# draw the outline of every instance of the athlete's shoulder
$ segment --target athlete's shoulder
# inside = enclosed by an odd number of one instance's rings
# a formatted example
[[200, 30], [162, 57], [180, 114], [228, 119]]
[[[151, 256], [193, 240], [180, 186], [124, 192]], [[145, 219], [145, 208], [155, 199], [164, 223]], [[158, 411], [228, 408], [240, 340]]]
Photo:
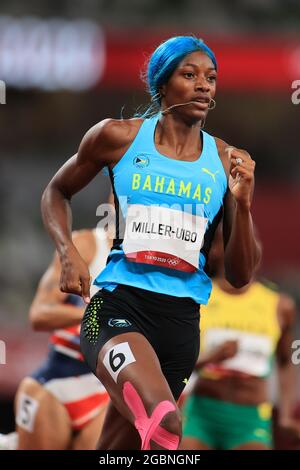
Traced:
[[144, 119], [137, 118], [129, 119], [115, 119], [109, 118], [101, 121], [96, 124], [88, 130], [83, 139], [80, 146], [84, 153], [89, 155], [89, 158], [96, 159], [101, 158], [102, 161], [107, 164], [117, 161], [134, 139]]
[[281, 294], [278, 285], [272, 281], [263, 277], [258, 277], [252, 284], [253, 288], [252, 290], [255, 295], [263, 301], [270, 305], [278, 304]]
[[279, 286], [274, 282], [270, 280], [263, 277], [261, 277], [256, 281], [259, 286], [269, 291], [279, 294]]
[[123, 146], [128, 144], [134, 138], [140, 127], [144, 119], [139, 118], [127, 119], [114, 119], [110, 118], [99, 122], [94, 127], [89, 130], [95, 138], [100, 139], [104, 143], [109, 144], [115, 147]]

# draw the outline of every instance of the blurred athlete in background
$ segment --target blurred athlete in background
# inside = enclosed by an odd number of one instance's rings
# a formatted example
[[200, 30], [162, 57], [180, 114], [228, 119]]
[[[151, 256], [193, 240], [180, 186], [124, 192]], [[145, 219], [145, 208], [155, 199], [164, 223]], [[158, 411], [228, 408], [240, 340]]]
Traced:
[[[18, 449], [94, 449], [101, 430], [106, 407], [109, 398], [105, 389], [83, 361], [79, 345], [80, 324], [84, 311], [84, 304], [80, 297], [62, 293], [59, 288], [60, 263], [57, 254], [40, 281], [36, 294], [30, 309], [30, 321], [35, 331], [54, 331], [51, 336], [48, 355], [42, 366], [29, 377], [24, 378], [18, 389], [15, 400], [17, 436], [12, 435], [2, 436], [3, 446], [5, 440], [7, 448], [13, 448], [16, 444]], [[92, 278], [104, 267], [111, 247], [111, 242], [102, 229], [81, 231], [73, 233], [73, 242], [88, 266]]]
[[278, 371], [278, 381], [280, 390], [279, 425], [300, 439], [300, 424], [292, 419], [293, 406], [295, 402], [295, 369], [291, 361], [292, 331], [296, 315], [294, 300], [255, 280], [241, 289], [234, 288], [226, 280], [224, 274], [224, 256], [221, 230], [218, 231], [210, 253], [209, 263], [214, 275], [212, 295], [207, 306], [201, 310], [201, 352], [197, 367], [199, 376], [184, 406], [184, 422], [181, 449], [272, 449], [272, 407], [268, 399], [268, 378], [272, 370], [274, 356], [276, 356]]

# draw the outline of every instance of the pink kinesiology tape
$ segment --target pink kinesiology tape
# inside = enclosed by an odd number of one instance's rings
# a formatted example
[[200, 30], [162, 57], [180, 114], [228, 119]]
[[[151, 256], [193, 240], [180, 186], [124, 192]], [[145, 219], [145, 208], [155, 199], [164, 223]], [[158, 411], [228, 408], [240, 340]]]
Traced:
[[156, 406], [151, 416], [149, 418], [142, 401], [138, 393], [130, 382], [126, 381], [123, 386], [123, 395], [125, 402], [135, 417], [135, 426], [139, 433], [142, 441], [141, 450], [150, 450], [150, 439], [154, 441], [163, 448], [170, 450], [177, 450], [179, 443], [179, 436], [169, 432], [160, 426], [159, 424], [166, 414], [177, 409], [171, 401], [162, 401]]

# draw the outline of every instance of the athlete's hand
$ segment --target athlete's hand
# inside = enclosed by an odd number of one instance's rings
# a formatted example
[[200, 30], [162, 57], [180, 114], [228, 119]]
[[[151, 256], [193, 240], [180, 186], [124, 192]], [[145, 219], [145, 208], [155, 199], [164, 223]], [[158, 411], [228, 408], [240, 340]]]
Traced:
[[231, 193], [238, 204], [248, 209], [250, 208], [254, 186], [254, 178], [255, 162], [251, 158], [248, 152], [232, 147], [227, 147], [226, 150], [230, 161], [229, 178], [229, 188]]
[[228, 340], [223, 343], [216, 348], [212, 354], [212, 362], [216, 363], [224, 361], [224, 360], [229, 359], [235, 356], [238, 350], [238, 341], [236, 340]]
[[90, 285], [91, 279], [88, 267], [84, 261], [79, 254], [74, 245], [70, 245], [67, 250], [66, 254], [62, 257], [61, 262], [61, 267], [60, 288], [62, 292], [70, 293], [79, 295], [83, 297], [84, 302], [88, 304], [90, 301]]

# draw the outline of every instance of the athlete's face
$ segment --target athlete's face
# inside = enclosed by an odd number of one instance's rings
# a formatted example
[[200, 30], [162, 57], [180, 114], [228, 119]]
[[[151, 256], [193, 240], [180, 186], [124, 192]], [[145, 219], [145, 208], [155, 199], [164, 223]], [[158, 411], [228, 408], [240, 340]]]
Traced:
[[197, 51], [186, 56], [181, 62], [175, 70], [169, 80], [161, 89], [161, 93], [163, 97], [162, 104], [162, 110], [176, 104], [193, 101], [193, 104], [173, 108], [176, 113], [180, 113], [183, 116], [190, 117], [197, 120], [202, 120], [206, 118], [210, 101], [215, 96], [216, 88], [216, 83], [217, 73], [213, 63], [209, 57], [202, 52]]

